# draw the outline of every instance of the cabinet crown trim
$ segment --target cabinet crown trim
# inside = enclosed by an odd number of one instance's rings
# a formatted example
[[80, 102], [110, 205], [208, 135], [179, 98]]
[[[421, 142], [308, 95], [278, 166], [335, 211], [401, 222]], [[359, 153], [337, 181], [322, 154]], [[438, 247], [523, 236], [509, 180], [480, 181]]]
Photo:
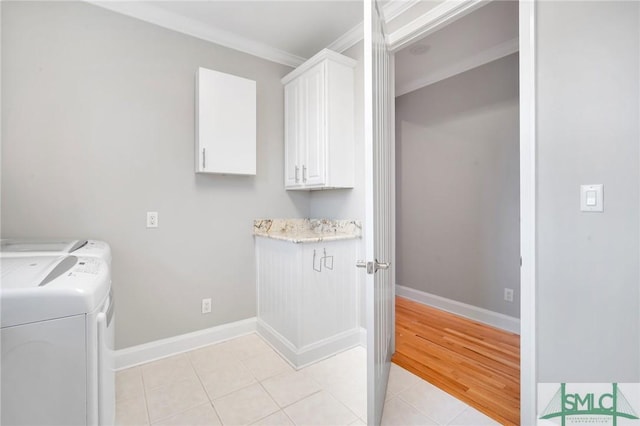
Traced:
[[287, 84], [301, 75], [311, 68], [324, 60], [328, 59], [333, 61], [353, 68], [357, 65], [357, 61], [351, 58], [328, 49], [323, 49], [305, 62], [293, 71], [288, 74], [281, 79], [282, 84]]

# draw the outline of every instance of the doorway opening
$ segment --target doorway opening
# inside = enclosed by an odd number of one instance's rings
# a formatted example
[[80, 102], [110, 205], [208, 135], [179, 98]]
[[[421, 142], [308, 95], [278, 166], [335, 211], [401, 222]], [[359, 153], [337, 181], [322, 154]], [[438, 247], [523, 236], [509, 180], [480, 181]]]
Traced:
[[490, 2], [396, 52], [396, 280], [399, 299], [396, 305], [396, 362], [503, 424], [520, 424], [520, 349], [518, 335], [520, 331], [520, 117], [518, 40], [519, 26], [518, 2]]

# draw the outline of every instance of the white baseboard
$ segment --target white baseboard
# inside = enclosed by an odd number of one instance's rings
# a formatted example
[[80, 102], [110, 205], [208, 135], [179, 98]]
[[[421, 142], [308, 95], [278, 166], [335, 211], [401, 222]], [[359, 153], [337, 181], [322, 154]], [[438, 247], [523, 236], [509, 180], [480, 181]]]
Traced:
[[366, 348], [367, 346], [367, 332], [366, 328], [362, 327], [360, 327], [359, 336], [359, 345], [362, 347]]
[[115, 351], [115, 366], [116, 370], [123, 369], [192, 350], [207, 345], [220, 342], [255, 332], [256, 330], [256, 317], [238, 321], [169, 338], [159, 340]]
[[344, 332], [312, 344], [301, 348], [297, 348], [288, 340], [267, 324], [260, 320], [257, 320], [257, 333], [264, 339], [291, 365], [296, 369], [300, 369], [354, 347], [361, 345], [362, 337], [362, 330], [358, 328]]
[[474, 306], [432, 294], [396, 284], [396, 295], [420, 303], [486, 324], [501, 329], [514, 333], [520, 334], [520, 319]]

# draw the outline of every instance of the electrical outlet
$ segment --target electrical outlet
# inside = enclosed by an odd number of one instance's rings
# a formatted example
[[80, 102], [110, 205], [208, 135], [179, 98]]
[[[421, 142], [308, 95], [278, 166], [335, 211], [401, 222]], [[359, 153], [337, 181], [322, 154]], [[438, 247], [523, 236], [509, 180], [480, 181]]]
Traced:
[[202, 314], [210, 313], [211, 311], [212, 302], [211, 298], [204, 298], [206, 299], [202, 299], [201, 310]]
[[158, 212], [147, 212], [147, 216], [146, 227], [149, 228], [157, 228], [158, 226]]
[[513, 302], [514, 292], [514, 290], [509, 288], [505, 288], [504, 291], [504, 300], [508, 302]]

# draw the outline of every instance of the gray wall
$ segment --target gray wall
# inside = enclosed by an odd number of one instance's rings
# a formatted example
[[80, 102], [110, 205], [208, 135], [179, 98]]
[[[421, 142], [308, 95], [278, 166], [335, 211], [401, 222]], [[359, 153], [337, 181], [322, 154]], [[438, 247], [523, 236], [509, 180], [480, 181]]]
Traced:
[[[164, 29], [81, 2], [2, 2], [2, 237], [86, 237], [108, 241], [113, 248], [113, 278], [117, 307], [117, 349], [255, 316], [255, 280], [252, 220], [261, 217], [304, 217], [309, 215], [309, 193], [283, 190], [283, 90], [279, 80], [290, 68]], [[198, 65], [257, 80], [258, 112], [258, 154], [257, 177], [194, 175], [194, 76]], [[145, 217], [148, 210], [159, 211], [159, 229], [145, 229]], [[213, 313], [200, 315], [200, 300], [205, 297], [213, 298]]]
[[[537, 3], [537, 91], [538, 209], [537, 213], [538, 253], [538, 357], [540, 382], [640, 382], [639, 203], [639, 117], [640, 2], [555, 2]], [[604, 213], [582, 213], [579, 209], [579, 185], [604, 183]]]
[[[506, 57], [402, 96], [396, 99], [397, 255], [397, 284], [519, 318], [519, 137], [518, 54]], [[515, 289], [514, 303], [504, 302], [504, 288]]]

